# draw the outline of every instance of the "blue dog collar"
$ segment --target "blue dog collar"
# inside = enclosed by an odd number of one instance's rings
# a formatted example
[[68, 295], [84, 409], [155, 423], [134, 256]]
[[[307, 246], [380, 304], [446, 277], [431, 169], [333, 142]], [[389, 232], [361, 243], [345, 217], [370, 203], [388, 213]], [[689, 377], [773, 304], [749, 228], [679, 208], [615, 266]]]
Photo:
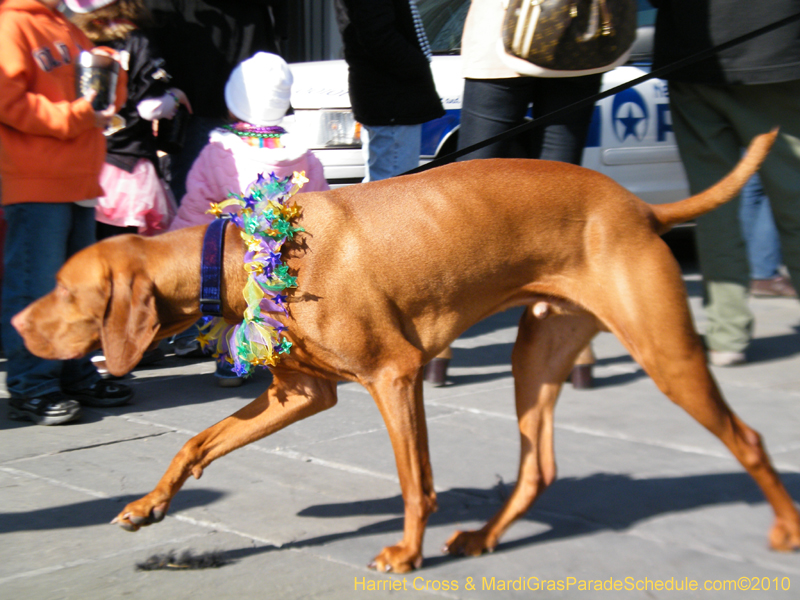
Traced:
[[218, 218], [211, 222], [206, 231], [204, 236], [201, 260], [201, 276], [200, 309], [204, 316], [222, 317], [222, 301], [221, 296], [224, 238], [226, 227], [230, 220], [229, 218]]

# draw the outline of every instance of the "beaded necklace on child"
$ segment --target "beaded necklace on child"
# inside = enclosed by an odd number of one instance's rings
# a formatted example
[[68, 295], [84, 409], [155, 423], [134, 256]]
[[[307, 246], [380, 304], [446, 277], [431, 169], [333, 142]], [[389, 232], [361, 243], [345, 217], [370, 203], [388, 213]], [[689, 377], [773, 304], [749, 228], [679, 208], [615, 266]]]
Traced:
[[255, 126], [241, 121], [228, 125], [224, 125], [223, 129], [234, 133], [251, 146], [262, 148], [282, 148], [281, 136], [286, 133], [286, 130], [279, 126]]

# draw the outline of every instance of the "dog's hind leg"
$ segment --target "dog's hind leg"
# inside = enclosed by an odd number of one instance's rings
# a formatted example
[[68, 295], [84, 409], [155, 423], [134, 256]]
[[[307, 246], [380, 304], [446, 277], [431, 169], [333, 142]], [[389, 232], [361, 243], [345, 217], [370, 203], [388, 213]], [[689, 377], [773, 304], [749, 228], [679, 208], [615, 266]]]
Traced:
[[556, 478], [556, 467], [553, 444], [553, 416], [555, 405], [563, 383], [569, 374], [577, 356], [598, 331], [597, 320], [588, 313], [550, 316], [542, 319], [536, 316], [536, 307], [528, 307], [521, 320], [517, 339], [512, 355], [512, 370], [515, 381], [515, 401], [521, 440], [519, 473], [515, 488], [501, 509], [481, 529], [474, 531], [456, 532], [444, 546], [443, 551], [449, 554], [475, 556], [494, 549], [500, 537], [515, 520], [525, 513], [536, 499]]
[[437, 507], [430, 460], [422, 390], [422, 371], [419, 364], [414, 363], [405, 368], [395, 365], [382, 369], [372, 382], [365, 384], [376, 402], [385, 422], [393, 448], [405, 508], [403, 539], [397, 544], [383, 549], [370, 564], [371, 569], [404, 573], [421, 566], [423, 560], [421, 547], [428, 517]]
[[[597, 313], [628, 349], [634, 358], [652, 378], [661, 391], [720, 439], [758, 484], [775, 513], [775, 521], [769, 537], [773, 549], [786, 551], [800, 548], [800, 515], [769, 459], [758, 434], [734, 414], [724, 400], [708, 368], [702, 346], [693, 326], [678, 268], [671, 258], [651, 261], [652, 256], [643, 251], [638, 257], [635, 268], [627, 274], [627, 281], [647, 281], [647, 285], [627, 285], [614, 296], [606, 293], [605, 300], [614, 299]], [[664, 245], [663, 253], [670, 252]]]
[[173, 498], [190, 475], [199, 478], [205, 467], [215, 460], [234, 450], [273, 433], [293, 423], [334, 406], [337, 400], [335, 383], [293, 371], [275, 370], [272, 386], [252, 402], [237, 412], [195, 436], [185, 444], [175, 457], [154, 490], [142, 498], [127, 505], [113, 521], [128, 531], [136, 531], [141, 527], [163, 519]]

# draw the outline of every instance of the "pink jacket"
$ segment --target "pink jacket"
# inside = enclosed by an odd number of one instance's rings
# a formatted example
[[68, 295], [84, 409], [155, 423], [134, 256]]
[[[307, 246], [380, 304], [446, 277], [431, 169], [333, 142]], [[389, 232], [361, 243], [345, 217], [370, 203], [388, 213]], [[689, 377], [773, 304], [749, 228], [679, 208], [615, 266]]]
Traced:
[[[208, 143], [195, 161], [187, 177], [186, 192], [180, 203], [178, 213], [170, 226], [169, 231], [193, 225], [208, 224], [213, 220], [213, 216], [206, 213], [211, 203], [225, 200], [231, 191], [241, 195], [248, 185], [257, 179], [259, 174], [269, 175], [272, 171], [281, 178], [303, 171], [309, 180], [300, 191], [304, 192], [329, 190], [329, 186], [324, 177], [322, 164], [312, 152], [304, 148], [292, 148], [289, 143], [286, 148], [273, 149], [252, 147], [234, 134], [223, 130], [214, 130], [210, 136]], [[285, 139], [291, 139], [288, 134]]]

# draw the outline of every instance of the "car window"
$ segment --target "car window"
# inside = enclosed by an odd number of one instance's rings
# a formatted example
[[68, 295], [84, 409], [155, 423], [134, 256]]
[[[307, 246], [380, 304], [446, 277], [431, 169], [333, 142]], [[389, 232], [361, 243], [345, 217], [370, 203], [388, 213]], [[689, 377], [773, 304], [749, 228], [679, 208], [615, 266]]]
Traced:
[[432, 50], [436, 54], [458, 54], [460, 50], [461, 37], [464, 24], [471, 0], [417, 0], [417, 4]]

